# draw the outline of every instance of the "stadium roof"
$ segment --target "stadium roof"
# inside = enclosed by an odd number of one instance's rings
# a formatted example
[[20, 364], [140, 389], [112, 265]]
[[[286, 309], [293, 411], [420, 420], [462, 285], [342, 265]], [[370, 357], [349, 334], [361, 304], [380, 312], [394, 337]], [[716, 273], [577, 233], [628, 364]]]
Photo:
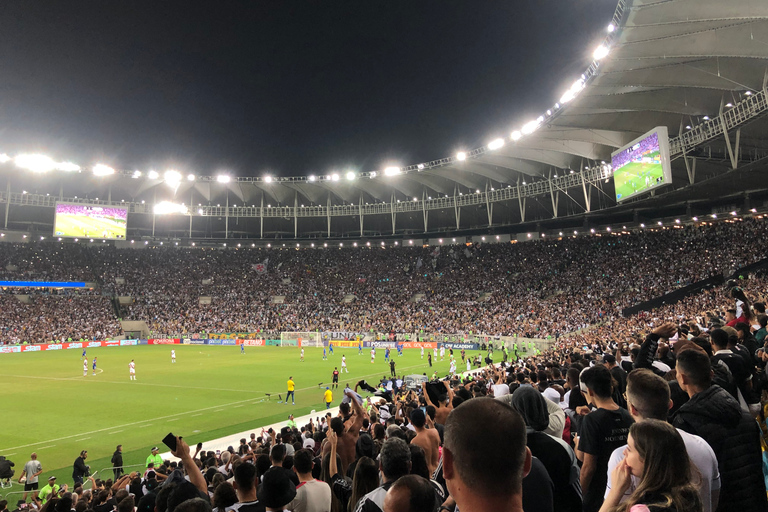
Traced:
[[[204, 233], [214, 237], [225, 230], [259, 234], [312, 236], [326, 233], [326, 218], [334, 217], [333, 234], [392, 234], [393, 221], [397, 233], [463, 229], [543, 220], [605, 209], [643, 208], [643, 198], [616, 208], [613, 189], [602, 166], [612, 152], [656, 126], [667, 126], [672, 140], [674, 190], [703, 182], [715, 184], [690, 188], [691, 194], [668, 193], [670, 201], [681, 202], [707, 198], [714, 190], [723, 195], [742, 192], [745, 188], [767, 189], [763, 184], [716, 178], [747, 164], [765, 176], [763, 157], [768, 154], [768, 122], [759, 116], [766, 111], [766, 84], [768, 80], [768, 2], [757, 0], [676, 0], [670, 1], [620, 0], [604, 40], [582, 77], [573, 77], [574, 86], [536, 120], [516, 120], [506, 138], [491, 145], [404, 168], [381, 169], [350, 175], [234, 178], [207, 176], [182, 177], [172, 188], [165, 185], [162, 173], [153, 179], [127, 171], [97, 178], [88, 173], [57, 173], [54, 180], [13, 176], [13, 193], [19, 183], [58, 197], [133, 203], [134, 213], [150, 213], [150, 205], [163, 200], [191, 205], [190, 214], [215, 218]], [[154, 224], [148, 215], [131, 217], [133, 226]], [[27, 204], [48, 204], [53, 200], [36, 200]], [[250, 206], [254, 211], [222, 208]], [[237, 228], [225, 217], [239, 218]], [[174, 228], [183, 231], [187, 219]], [[265, 209], [284, 207], [267, 215]], [[14, 167], [9, 160], [5, 173]]]

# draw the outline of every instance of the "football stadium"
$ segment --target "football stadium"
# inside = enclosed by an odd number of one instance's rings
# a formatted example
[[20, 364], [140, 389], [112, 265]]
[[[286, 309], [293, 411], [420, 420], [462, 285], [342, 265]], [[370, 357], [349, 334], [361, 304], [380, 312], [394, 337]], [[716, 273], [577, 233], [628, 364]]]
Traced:
[[0, 133], [0, 368], [7, 384], [0, 406], [5, 422], [0, 439], [0, 512], [181, 512], [588, 511], [768, 511], [768, 253], [768, 3], [751, 0], [627, 0], [580, 3], [440, 4], [230, 5], [166, 2], [137, 9], [129, 5], [44, 4], [34, 1], [8, 5], [0, 27], [9, 51], [1, 55], [4, 129]]

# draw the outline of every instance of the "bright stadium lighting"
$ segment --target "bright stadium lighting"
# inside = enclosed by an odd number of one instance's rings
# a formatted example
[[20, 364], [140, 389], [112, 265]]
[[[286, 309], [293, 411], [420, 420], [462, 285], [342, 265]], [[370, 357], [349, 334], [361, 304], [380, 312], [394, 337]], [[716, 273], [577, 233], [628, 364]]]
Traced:
[[312, 175], [311, 174], [308, 178], [308, 181], [311, 182], [315, 182], [316, 180], [316, 176]]
[[698, 217], [694, 216], [693, 218], [692, 216], [692, 220], [695, 222], [697, 222], [698, 221]]
[[[358, 242], [354, 242], [353, 245], [355, 247], [357, 247], [358, 244], [356, 243]], [[370, 245], [369, 243], [368, 245]]]
[[498, 138], [488, 143], [488, 149], [491, 150], [495, 150], [500, 148], [503, 147], [504, 143], [504, 139], [500, 138]]
[[611, 33], [615, 31], [616, 28], [614, 24], [612, 23], [610, 24], [609, 24], [607, 28], [607, 32]]
[[154, 206], [153, 213], [157, 215], [170, 214], [188, 214], [188, 208], [184, 205], [175, 204], [167, 201], [162, 201]]
[[61, 162], [56, 165], [56, 169], [61, 171], [68, 172], [76, 172], [81, 170], [81, 167], [79, 165], [69, 162]]
[[418, 198], [414, 197], [413, 200], [414, 202], [418, 202]]
[[44, 155], [32, 154], [23, 154], [15, 157], [14, 162], [18, 167], [29, 170], [33, 172], [47, 172], [56, 168], [56, 163], [50, 158]]
[[137, 170], [135, 170], [132, 175], [131, 177], [134, 179], [137, 179], [141, 177], [142, 175], [141, 171]]
[[196, 176], [194, 174], [190, 174], [187, 176], [187, 180], [190, 181], [194, 181], [196, 180]]
[[466, 160], [467, 156], [465, 152], [458, 152], [456, 156], [457, 160], [462, 161]]
[[217, 178], [217, 182], [222, 183], [229, 183], [231, 178], [227, 175], [218, 175]]
[[375, 171], [373, 171], [369, 173], [370, 178], [374, 178], [376, 177], [378, 173]]
[[747, 90], [744, 94], [748, 96], [751, 96], [753, 93], [751, 91]]
[[11, 160], [11, 157], [6, 154], [2, 153], [1, 155], [0, 153], [0, 163], [5, 163]]
[[178, 186], [182, 178], [181, 174], [177, 171], [173, 170], [169, 170], [164, 173], [164, 179], [167, 184], [173, 187]]
[[106, 176], [110, 175], [115, 174], [115, 169], [109, 166], [102, 164], [96, 164], [92, 169], [94, 176]]
[[201, 216], [203, 214], [203, 210], [201, 207], [198, 211], [198, 212]]
[[517, 141], [518, 140], [522, 137], [522, 133], [520, 131], [516, 130], [511, 133], [511, 138], [513, 141]]
[[609, 51], [608, 47], [602, 44], [596, 48], [593, 53], [593, 58], [598, 61], [604, 58], [608, 55]]
[[263, 181], [266, 183], [271, 183], [272, 181], [272, 177], [268, 175], [266, 175], [265, 177], [264, 175]]
[[574, 82], [570, 88], [564, 93], [559, 102], [563, 104], [567, 103], [575, 98], [578, 94], [584, 87], [584, 80], [580, 78]]
[[350, 181], [352, 181], [354, 180], [356, 176], [354, 172], [350, 171], [346, 173], [346, 179]]
[[731, 108], [729, 107], [733, 107], [733, 105], [730, 101], [729, 103], [726, 103], [725, 106]]
[[540, 126], [541, 122], [537, 119], [524, 124], [521, 130], [523, 134], [527, 135], [532, 133]]
[[333, 173], [331, 176], [331, 181], [338, 181], [339, 179], [339, 175], [337, 173]]
[[147, 175], [148, 178], [152, 180], [155, 180], [159, 178], [159, 173], [153, 170], [150, 170]]
[[417, 167], [419, 170], [423, 170], [425, 168], [424, 164], [418, 164]]
[[401, 174], [401, 169], [398, 167], [393, 167], [388, 167], [384, 169], [384, 174], [387, 176], [393, 176]]

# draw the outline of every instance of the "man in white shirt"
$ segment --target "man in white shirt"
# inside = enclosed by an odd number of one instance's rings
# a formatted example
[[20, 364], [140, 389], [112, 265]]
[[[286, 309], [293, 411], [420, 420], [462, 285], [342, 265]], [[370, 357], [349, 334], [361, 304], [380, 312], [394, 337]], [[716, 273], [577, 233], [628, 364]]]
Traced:
[[[636, 369], [628, 374], [627, 381], [627, 399], [629, 412], [637, 423], [646, 419], [655, 419], [666, 421], [669, 408], [672, 406], [669, 387], [665, 380], [648, 369]], [[720, 478], [717, 459], [711, 447], [703, 438], [678, 429], [686, 447], [691, 462], [701, 475], [701, 481], [698, 485], [703, 505], [702, 512], [713, 512], [717, 507], [720, 491]], [[606, 497], [612, 488], [612, 473], [614, 469], [624, 458], [625, 446], [615, 449], [609, 461], [608, 470], [608, 483], [606, 491]], [[638, 479], [633, 476], [631, 484], [622, 501], [626, 499], [637, 487]]]
[[312, 478], [313, 460], [313, 455], [311, 451], [306, 449], [298, 450], [294, 455], [293, 470], [298, 476], [300, 482], [296, 489], [296, 496], [287, 508], [294, 512], [329, 512], [331, 509], [331, 488], [326, 482]]

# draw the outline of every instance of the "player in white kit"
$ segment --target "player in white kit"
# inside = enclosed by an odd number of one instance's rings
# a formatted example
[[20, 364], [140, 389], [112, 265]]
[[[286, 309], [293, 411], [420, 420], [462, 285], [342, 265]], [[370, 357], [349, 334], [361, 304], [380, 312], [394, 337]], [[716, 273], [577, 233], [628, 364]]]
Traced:
[[175, 363], [176, 361], [176, 357], [175, 350], [172, 349], [171, 353], [172, 363]]
[[136, 380], [135, 371], [135, 364], [134, 360], [131, 360], [130, 364], [129, 362], [129, 366], [130, 380]]
[[83, 366], [84, 376], [87, 376], [88, 366], [88, 362], [87, 358], [83, 360]]
[[438, 355], [438, 351], [436, 347], [433, 350], [434, 358], [436, 362]]
[[424, 348], [422, 345], [421, 350], [421, 359], [425, 358], [424, 357]]
[[445, 348], [443, 345], [440, 349], [440, 356], [441, 362], [444, 358], [445, 352]]
[[371, 351], [371, 363], [373, 364], [375, 361], [375, 348], [372, 348]]
[[304, 362], [304, 348], [302, 348], [300, 354], [300, 361], [303, 362]]
[[467, 358], [466, 361], [466, 365], [467, 371], [468, 373], [471, 369], [471, 358]]
[[450, 374], [453, 375], [456, 373], [456, 362], [452, 360], [450, 363]]
[[347, 373], [349, 373], [347, 368], [345, 356], [343, 354], [342, 358], [341, 367], [341, 372], [343, 372], [346, 370]]

